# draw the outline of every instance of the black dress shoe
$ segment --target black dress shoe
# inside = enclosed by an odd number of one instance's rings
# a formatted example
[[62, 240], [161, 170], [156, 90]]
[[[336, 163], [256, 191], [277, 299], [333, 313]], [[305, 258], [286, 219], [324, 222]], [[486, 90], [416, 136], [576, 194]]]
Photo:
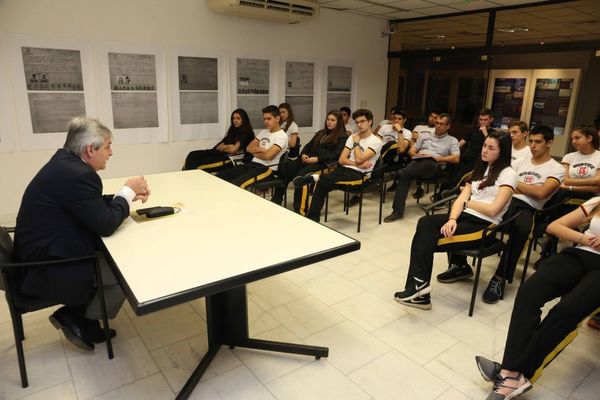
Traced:
[[65, 336], [71, 343], [77, 347], [87, 351], [93, 351], [95, 347], [93, 343], [85, 336], [84, 330], [82, 327], [82, 320], [69, 313], [65, 306], [52, 314], [49, 318], [50, 321], [55, 328], [62, 330]]
[[[85, 336], [92, 342], [96, 344], [105, 342], [106, 338], [105, 333], [103, 327], [102, 329], [98, 320], [93, 320], [85, 319]], [[110, 338], [116, 337], [116, 330], [112, 329], [109, 329], [109, 334]]]

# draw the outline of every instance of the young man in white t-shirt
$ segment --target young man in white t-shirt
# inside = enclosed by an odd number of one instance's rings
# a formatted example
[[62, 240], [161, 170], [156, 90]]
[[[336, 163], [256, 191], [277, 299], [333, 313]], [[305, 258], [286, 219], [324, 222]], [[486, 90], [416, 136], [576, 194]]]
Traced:
[[343, 151], [338, 161], [339, 165], [333, 172], [322, 176], [318, 174], [296, 177], [293, 181], [295, 187], [299, 188], [316, 182], [307, 217], [317, 222], [320, 220], [320, 213], [328, 193], [335, 188], [336, 183], [343, 181], [345, 185], [356, 182], [356, 186], [362, 184], [364, 174], [372, 171], [381, 152], [382, 143], [378, 136], [374, 135], [371, 130], [373, 119], [372, 111], [365, 109], [357, 109], [352, 116], [358, 128], [359, 132], [348, 137]]
[[412, 132], [403, 127], [409, 115], [405, 111], [395, 108], [391, 116], [391, 121], [387, 124], [380, 125], [380, 129], [373, 133], [380, 137], [383, 143], [381, 154], [383, 162], [387, 165], [393, 164], [400, 154], [405, 154], [409, 149], [412, 136]]
[[251, 162], [220, 172], [216, 176], [240, 187], [245, 188], [257, 182], [275, 178], [273, 174], [277, 171], [279, 161], [281, 157], [286, 151], [288, 147], [288, 136], [280, 127], [279, 107], [270, 105], [263, 109], [263, 119], [265, 127], [246, 148], [246, 152], [253, 155]]
[[349, 135], [353, 134], [357, 132], [357, 127], [354, 121], [351, 117], [352, 113], [349, 107], [344, 106], [340, 108], [340, 109], [347, 134]]
[[511, 137], [512, 143], [512, 153], [511, 157], [512, 163], [511, 165], [514, 167], [516, 161], [522, 157], [527, 158], [532, 158], [531, 151], [527, 142], [528, 128], [527, 124], [523, 121], [512, 121], [508, 127], [508, 131]]
[[[506, 279], [511, 282], [519, 259], [522, 253], [532, 228], [535, 211], [543, 208], [545, 203], [549, 200], [559, 187], [564, 177], [564, 168], [550, 156], [550, 150], [554, 137], [554, 131], [547, 126], [537, 125], [529, 132], [529, 144], [533, 158], [520, 158], [513, 168], [517, 173], [518, 184], [510, 206], [504, 217], [506, 219], [511, 217], [519, 211], [523, 212], [515, 221], [514, 231], [510, 239], [510, 246], [504, 250], [496, 271], [483, 295], [483, 301], [492, 304], [498, 302], [502, 295], [502, 279], [504, 260], [507, 259]], [[461, 271], [457, 270], [454, 278], [443, 283], [452, 282], [462, 279]]]

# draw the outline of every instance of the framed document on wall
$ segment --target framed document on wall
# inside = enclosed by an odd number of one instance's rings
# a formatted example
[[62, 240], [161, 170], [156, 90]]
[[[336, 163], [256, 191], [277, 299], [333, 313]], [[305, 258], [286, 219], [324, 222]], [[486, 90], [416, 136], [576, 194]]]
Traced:
[[97, 50], [97, 64], [101, 117], [102, 121], [114, 131], [115, 135], [114, 142], [119, 144], [165, 142], [168, 140], [168, 116], [166, 96], [166, 72], [164, 52], [159, 48], [151, 46], [135, 45], [120, 43], [102, 43]]
[[12, 62], [12, 77], [21, 144], [24, 150], [49, 149], [60, 147], [64, 144], [68, 122], [75, 116], [97, 116], [95, 85], [92, 74], [92, 56], [88, 45], [77, 40], [59, 39], [42, 39], [26, 36], [16, 35], [12, 37], [9, 58]]
[[219, 139], [223, 136], [229, 121], [227, 115], [228, 111], [225, 99], [226, 87], [226, 58], [219, 54], [191, 50], [177, 49], [172, 52], [170, 58], [172, 113], [173, 140]]
[[494, 119], [491, 125], [495, 128], [508, 129], [508, 125], [511, 121], [526, 120], [526, 110], [525, 103], [528, 98], [528, 94], [531, 84], [532, 70], [492, 70], [489, 79], [486, 106], [492, 110]]

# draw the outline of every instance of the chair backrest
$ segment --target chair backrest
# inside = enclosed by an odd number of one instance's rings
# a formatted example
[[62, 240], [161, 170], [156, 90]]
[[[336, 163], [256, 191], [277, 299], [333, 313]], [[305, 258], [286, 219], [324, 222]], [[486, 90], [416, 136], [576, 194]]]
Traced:
[[373, 182], [379, 182], [382, 176], [383, 172], [381, 168], [383, 161], [384, 160], [380, 157], [379, 157], [376, 162], [373, 168], [370, 179]]
[[288, 164], [288, 160], [289, 154], [288, 156], [288, 151], [285, 151], [281, 156], [278, 163], [277, 176], [281, 178], [282, 179], [287, 176], [286, 172]]
[[298, 157], [300, 152], [301, 142], [300, 143], [300, 138], [298, 135], [297, 139], [296, 146], [293, 147], [289, 149], [289, 157], [294, 158]]
[[[8, 230], [4, 227], [0, 227], [0, 265], [10, 263], [12, 262], [13, 246], [13, 242], [9, 234]], [[0, 273], [0, 290], [5, 290], [6, 286], [4, 280], [4, 273]]]

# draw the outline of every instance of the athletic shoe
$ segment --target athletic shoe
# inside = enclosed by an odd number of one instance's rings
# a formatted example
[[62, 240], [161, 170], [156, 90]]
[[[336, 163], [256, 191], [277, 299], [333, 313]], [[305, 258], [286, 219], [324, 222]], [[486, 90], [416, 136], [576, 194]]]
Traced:
[[594, 329], [600, 330], [600, 314], [597, 314], [588, 319], [587, 324], [590, 327]]
[[358, 195], [354, 195], [353, 197], [349, 199], [348, 203], [348, 207], [350, 207], [358, 205], [360, 202], [360, 196]]
[[412, 195], [413, 199], [419, 199], [423, 197], [424, 195], [424, 191], [422, 187], [420, 186], [418, 186], [416, 190]]
[[[522, 372], [516, 377], [505, 377], [499, 376], [494, 385], [492, 392], [488, 396], [486, 400], [507, 400], [512, 399], [528, 391], [532, 388], [532, 385], [527, 378], [524, 378]], [[507, 394], [502, 394], [498, 392], [503, 389], [514, 389]], [[520, 386], [518, 383], [521, 379], [522, 377], [525, 381]]]
[[475, 358], [478, 369], [484, 380], [490, 382], [495, 381], [498, 377], [501, 370], [501, 365], [494, 361], [481, 356], [476, 356]]
[[498, 302], [502, 296], [502, 282], [494, 276], [490, 281], [482, 297], [483, 301], [489, 304], [494, 304]]
[[427, 295], [417, 297], [411, 300], [405, 301], [399, 299], [399, 298], [395, 297], [395, 300], [400, 304], [407, 306], [418, 308], [424, 310], [430, 310], [432, 307], [431, 303], [430, 296], [429, 294], [425, 294]]
[[407, 288], [402, 292], [396, 292], [394, 296], [397, 301], [407, 301], [429, 294], [431, 291], [428, 281], [420, 281], [416, 278], [413, 278], [413, 282], [409, 284]]
[[442, 283], [450, 283], [471, 278], [473, 275], [473, 271], [469, 265], [461, 265], [451, 264], [448, 268], [448, 270], [442, 273], [437, 275], [437, 280]]
[[403, 214], [398, 212], [393, 211], [392, 214], [389, 215], [384, 218], [384, 222], [389, 223], [389, 222], [393, 222], [400, 219], [403, 219]]
[[314, 177], [313, 179], [312, 175], [308, 174], [309, 175], [295, 177], [292, 182], [296, 188], [302, 187], [306, 185], [309, 185], [315, 182]]

